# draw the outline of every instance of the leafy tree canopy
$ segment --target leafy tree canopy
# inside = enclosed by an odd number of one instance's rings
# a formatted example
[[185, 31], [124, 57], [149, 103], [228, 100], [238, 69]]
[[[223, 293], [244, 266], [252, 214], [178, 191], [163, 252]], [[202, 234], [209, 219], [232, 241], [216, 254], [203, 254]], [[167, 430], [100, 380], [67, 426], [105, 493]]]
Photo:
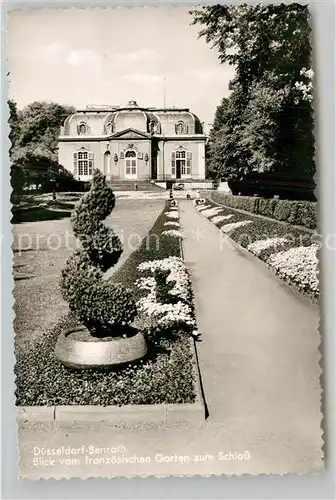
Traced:
[[19, 135], [16, 143], [16, 147], [23, 148], [27, 147], [29, 153], [36, 147], [36, 156], [40, 156], [41, 151], [44, 151], [45, 157], [57, 162], [58, 139], [60, 128], [66, 117], [75, 112], [74, 107], [64, 106], [56, 103], [41, 101], [36, 101], [23, 108], [20, 114], [20, 120]]
[[313, 113], [312, 106], [313, 92], [312, 81], [313, 73], [310, 68], [311, 58], [309, 14], [307, 7], [299, 4], [255, 6], [245, 4], [238, 6], [228, 6], [218, 5], [198, 7], [191, 11], [193, 23], [203, 26], [198, 36], [203, 37], [217, 50], [220, 62], [234, 65], [236, 72], [234, 79], [230, 83], [230, 95], [222, 100], [216, 111], [213, 128], [210, 135], [210, 169], [216, 175], [227, 178], [240, 178], [250, 172], [289, 171], [300, 172], [304, 175], [314, 175]]
[[73, 177], [65, 169], [58, 164], [58, 139], [60, 128], [66, 117], [75, 112], [75, 108], [68, 106], [63, 106], [56, 103], [40, 101], [33, 102], [22, 109], [18, 110], [15, 101], [8, 101], [9, 111], [10, 138], [12, 145], [10, 149], [10, 155], [12, 166], [11, 170], [12, 178], [18, 180], [13, 187], [18, 186], [18, 191], [24, 186], [32, 183], [48, 185], [52, 182], [56, 182], [59, 176], [66, 177]]

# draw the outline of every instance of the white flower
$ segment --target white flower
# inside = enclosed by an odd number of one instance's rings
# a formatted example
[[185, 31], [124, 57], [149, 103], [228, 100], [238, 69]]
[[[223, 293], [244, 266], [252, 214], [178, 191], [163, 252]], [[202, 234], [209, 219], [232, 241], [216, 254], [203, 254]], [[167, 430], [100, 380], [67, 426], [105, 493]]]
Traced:
[[312, 68], [308, 69], [304, 67], [300, 70], [300, 74], [310, 79], [313, 79], [314, 73], [315, 72], [311, 69]]
[[281, 47], [281, 43], [278, 41], [274, 41], [276, 40], [270, 42], [270, 46], [271, 48], [276, 50], [277, 49]]
[[318, 260], [317, 256], [318, 244], [313, 244], [307, 247], [296, 247], [286, 251], [282, 251], [271, 255], [267, 260], [267, 264], [274, 269], [279, 276], [296, 284], [300, 289], [317, 293], [319, 288], [318, 277]]
[[224, 233], [228, 233], [233, 230], [239, 227], [252, 223], [254, 221], [250, 221], [246, 220], [244, 221], [242, 221], [234, 223], [230, 223], [222, 226], [221, 229]]
[[196, 209], [200, 212], [206, 209], [211, 208], [211, 205], [207, 205], [204, 204], [200, 205], [196, 205]]
[[140, 278], [136, 281], [136, 285], [142, 290], [146, 290], [151, 291], [154, 286], [155, 288], [155, 278], [153, 277], [149, 277], [143, 278], [144, 277]]
[[215, 224], [219, 223], [225, 220], [231, 219], [231, 218], [235, 216], [232, 214], [228, 214], [230, 215], [218, 215], [212, 218], [211, 221]]
[[202, 211], [202, 215], [206, 216], [208, 218], [213, 217], [211, 216], [217, 215], [224, 210], [220, 207], [212, 207], [210, 208], [206, 209]]
[[165, 213], [168, 218], [177, 219], [179, 218], [179, 216], [177, 212], [173, 211], [171, 212], [167, 212]]
[[165, 226], [171, 226], [175, 227], [180, 228], [180, 224], [177, 222], [171, 221], [167, 221], [169, 222], [165, 222], [164, 225]]
[[174, 229], [169, 229], [171, 230], [166, 230], [161, 233], [164, 235], [175, 237], [183, 238], [183, 234], [179, 231]]
[[281, 237], [274, 237], [276, 238], [272, 238], [261, 240], [255, 241], [255, 242], [248, 245], [247, 249], [256, 255], [258, 255], [264, 250], [272, 247], [276, 248], [284, 244], [289, 241], [285, 238]]

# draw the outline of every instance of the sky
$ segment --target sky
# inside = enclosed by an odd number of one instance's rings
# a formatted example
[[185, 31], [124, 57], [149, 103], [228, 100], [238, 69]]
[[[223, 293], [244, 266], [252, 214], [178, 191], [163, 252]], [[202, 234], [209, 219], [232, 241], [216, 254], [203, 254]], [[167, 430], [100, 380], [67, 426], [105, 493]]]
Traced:
[[115, 8], [20, 10], [10, 12], [7, 26], [8, 36], [8, 56], [10, 72], [10, 98], [17, 102], [20, 109], [34, 100], [46, 100], [74, 106], [79, 109], [89, 105], [101, 104], [123, 106], [130, 100], [136, 100], [141, 107], [163, 107], [166, 95], [166, 106], [187, 107], [197, 114], [208, 130], [217, 106], [223, 97], [228, 95], [228, 84], [233, 75], [233, 67], [220, 64], [217, 52], [202, 38], [198, 39], [199, 26], [191, 26], [190, 6], [161, 6], [140, 8], [120, 7]]

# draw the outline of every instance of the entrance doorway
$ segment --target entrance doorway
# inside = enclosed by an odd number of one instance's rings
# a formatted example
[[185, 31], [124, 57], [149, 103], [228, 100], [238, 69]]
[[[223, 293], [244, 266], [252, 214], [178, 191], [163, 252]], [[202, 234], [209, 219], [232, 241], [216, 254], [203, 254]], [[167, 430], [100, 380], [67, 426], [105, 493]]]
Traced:
[[181, 159], [177, 159], [176, 162], [176, 179], [181, 179], [182, 174], [185, 170], [185, 160]]
[[125, 155], [125, 178], [129, 179], [133, 179], [137, 178], [137, 159], [135, 151], [127, 151]]
[[108, 151], [106, 151], [104, 155], [104, 176], [109, 176], [111, 173], [111, 153]]

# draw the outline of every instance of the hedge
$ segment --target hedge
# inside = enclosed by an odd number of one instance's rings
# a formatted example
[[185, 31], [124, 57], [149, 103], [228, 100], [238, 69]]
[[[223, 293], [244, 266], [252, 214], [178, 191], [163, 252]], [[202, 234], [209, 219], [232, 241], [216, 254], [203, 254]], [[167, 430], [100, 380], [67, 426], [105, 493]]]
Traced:
[[206, 191], [202, 196], [207, 197], [218, 203], [234, 209], [239, 209], [256, 214], [265, 216], [294, 225], [303, 226], [309, 229], [317, 229], [317, 202], [270, 199], [266, 199], [258, 197], [238, 196], [221, 193], [217, 191]]

